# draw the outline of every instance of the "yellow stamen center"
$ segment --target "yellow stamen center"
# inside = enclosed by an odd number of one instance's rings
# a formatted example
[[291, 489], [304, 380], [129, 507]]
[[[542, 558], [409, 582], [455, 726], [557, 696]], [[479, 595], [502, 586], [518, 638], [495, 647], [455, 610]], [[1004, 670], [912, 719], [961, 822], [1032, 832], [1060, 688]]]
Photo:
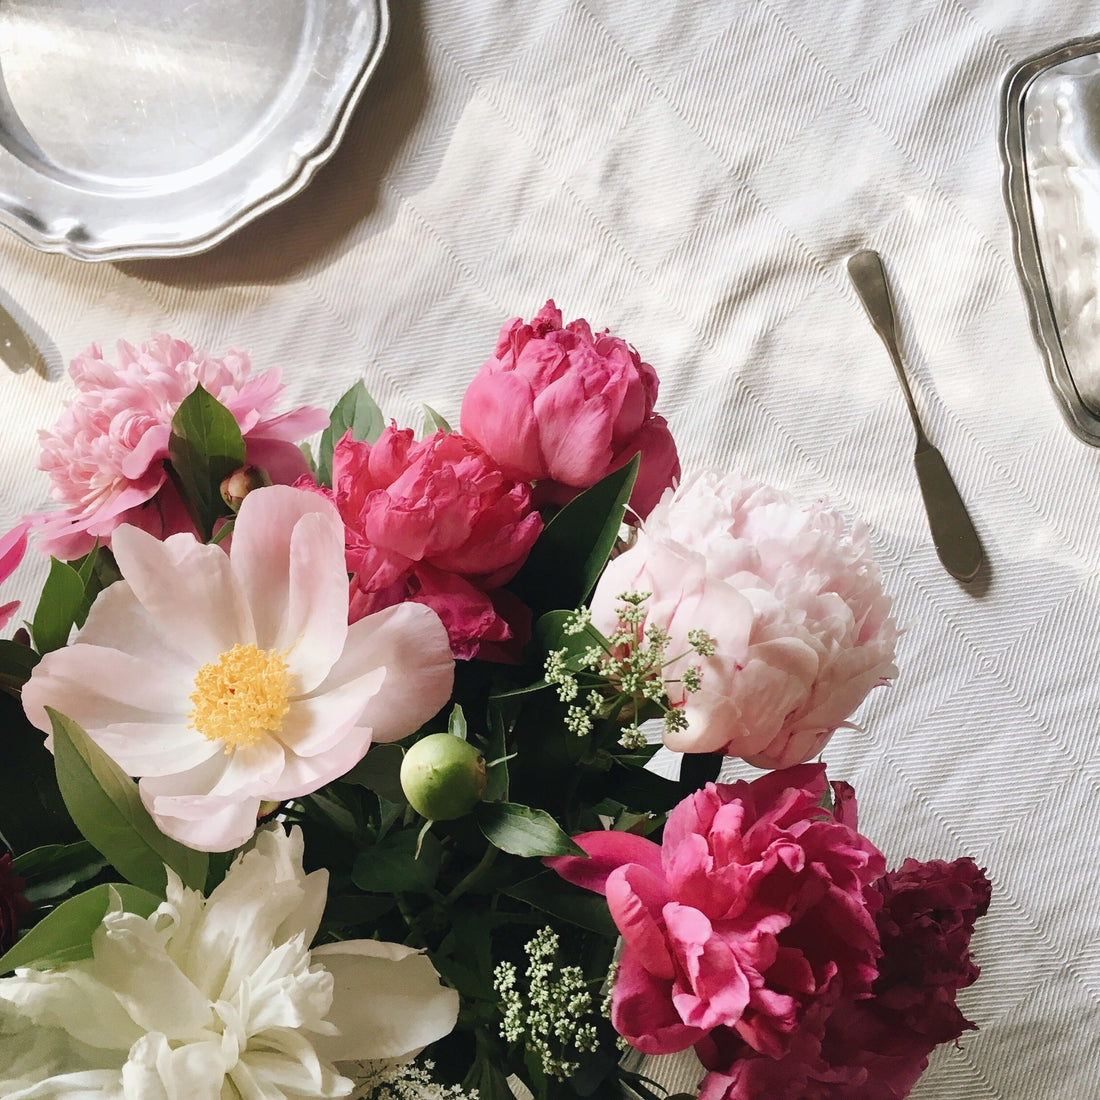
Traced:
[[283, 655], [273, 650], [264, 651], [249, 643], [235, 645], [220, 656], [217, 662], [204, 664], [196, 675], [190, 700], [193, 706], [189, 716], [190, 727], [200, 731], [207, 740], [222, 740], [227, 754], [237, 748], [254, 744], [265, 734], [279, 732], [288, 709], [291, 690], [291, 678]]

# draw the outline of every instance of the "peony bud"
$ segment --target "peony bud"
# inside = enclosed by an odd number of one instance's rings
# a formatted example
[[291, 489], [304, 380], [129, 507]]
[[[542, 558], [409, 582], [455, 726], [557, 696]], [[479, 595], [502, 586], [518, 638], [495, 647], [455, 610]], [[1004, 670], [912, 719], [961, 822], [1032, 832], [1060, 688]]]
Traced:
[[437, 733], [416, 742], [406, 753], [400, 769], [400, 779], [403, 790], [411, 806], [426, 819], [443, 821], [455, 819], [469, 813], [481, 799], [486, 789], [486, 761], [474, 746], [450, 733]]
[[226, 505], [234, 512], [238, 511], [245, 497], [255, 489], [270, 486], [272, 483], [266, 471], [256, 466], [246, 466], [235, 471], [222, 480], [220, 487], [221, 496]]

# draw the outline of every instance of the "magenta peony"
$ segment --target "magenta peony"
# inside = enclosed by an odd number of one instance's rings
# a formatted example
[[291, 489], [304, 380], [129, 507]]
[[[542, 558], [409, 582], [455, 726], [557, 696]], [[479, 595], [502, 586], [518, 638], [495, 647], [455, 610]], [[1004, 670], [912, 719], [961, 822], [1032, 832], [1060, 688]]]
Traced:
[[728, 1029], [718, 1029], [695, 1047], [703, 1062], [712, 1069], [703, 1082], [700, 1100], [753, 1100], [761, 1095], [780, 1100], [903, 1100], [927, 1067], [929, 1055], [938, 1044], [953, 1041], [973, 1026], [956, 1007], [956, 992], [976, 981], [979, 972], [970, 955], [970, 942], [976, 920], [986, 913], [991, 898], [991, 884], [971, 859], [951, 862], [906, 860], [901, 869], [884, 875], [873, 887], [879, 898], [875, 920], [883, 953], [869, 999], [843, 995], [808, 1019], [791, 1050], [781, 1059], [764, 1057]]
[[[777, 490], [707, 470], [665, 495], [641, 528], [634, 545], [609, 563], [597, 586], [592, 607], [594, 625], [606, 633], [615, 629], [617, 597], [625, 591], [648, 591], [647, 622], [664, 628], [673, 637], [669, 652], [687, 653], [687, 631], [703, 628], [716, 639], [716, 654], [702, 661], [702, 689], [692, 695], [672, 684], [669, 701], [684, 708], [685, 728], [665, 734], [666, 746], [680, 752], [722, 752], [765, 768], [787, 767], [814, 757], [872, 689], [897, 674], [893, 661], [897, 630], [863, 526], [846, 535], [843, 517], [819, 502], [804, 508]], [[673, 664], [668, 671], [670, 681], [681, 666]]]
[[161, 537], [193, 527], [165, 469], [171, 420], [181, 402], [200, 384], [235, 415], [245, 439], [248, 462], [265, 468], [274, 482], [289, 483], [307, 470], [296, 443], [326, 425], [329, 417], [321, 409], [299, 408], [280, 415], [275, 408], [284, 391], [277, 369], [252, 376], [248, 355], [232, 350], [221, 360], [196, 352], [187, 343], [160, 334], [138, 348], [122, 340], [117, 345], [118, 366], [107, 362], [97, 344], [72, 361], [69, 372], [79, 392], [53, 430], [40, 433], [42, 447], [39, 468], [50, 474], [52, 496], [64, 509], [29, 517], [41, 551], [68, 560], [88, 552], [97, 540], [108, 544], [113, 531], [125, 522]]
[[352, 575], [351, 620], [409, 600], [427, 605], [441, 617], [456, 657], [506, 657], [510, 642], [517, 650], [529, 633], [529, 611], [501, 587], [517, 573], [543, 527], [527, 486], [508, 477], [475, 443], [457, 433], [438, 432], [427, 440], [415, 441], [411, 430], [399, 430], [391, 424], [373, 445], [345, 436], [334, 448], [332, 497], [346, 525], [346, 566]]
[[12, 862], [10, 854], [4, 853], [0, 855], [0, 954], [4, 953], [15, 943], [20, 922], [25, 914], [32, 908], [22, 893], [26, 885], [23, 878], [12, 873]]
[[[22, 523], [0, 538], [0, 582], [6, 580], [19, 565], [24, 557], [27, 545], [27, 523]], [[0, 605], [0, 629], [7, 625], [19, 605], [19, 600]]]
[[466, 391], [461, 408], [461, 432], [478, 442], [512, 479], [535, 483], [538, 503], [562, 504], [641, 453], [640, 470], [630, 503], [634, 511], [643, 518], [680, 473], [675, 443], [664, 419], [653, 411], [658, 389], [657, 374], [628, 343], [605, 332], [594, 335], [587, 321], [577, 319], [562, 327], [562, 314], [550, 300], [529, 324], [516, 317], [502, 327], [494, 356], [485, 363]]
[[883, 857], [865, 838], [821, 808], [826, 790], [824, 765], [804, 765], [746, 782], [707, 786], [682, 801], [669, 815], [661, 844], [615, 830], [589, 833], [574, 838], [591, 858], [563, 857], [546, 861], [570, 882], [603, 893], [625, 944], [612, 996], [612, 1022], [633, 1046], [648, 1054], [671, 1053], [701, 1042], [716, 1029], [726, 1029], [752, 1050], [779, 1059], [791, 1050], [806, 1019], [841, 995], [866, 995], [877, 973], [878, 939], [870, 904], [876, 900], [869, 887], [883, 872]]

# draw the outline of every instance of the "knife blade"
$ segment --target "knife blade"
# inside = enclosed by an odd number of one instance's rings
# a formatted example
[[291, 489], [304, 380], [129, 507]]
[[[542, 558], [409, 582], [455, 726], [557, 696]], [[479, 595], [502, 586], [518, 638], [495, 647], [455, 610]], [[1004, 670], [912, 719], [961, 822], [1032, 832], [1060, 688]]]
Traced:
[[913, 397], [899, 345], [890, 289], [880, 256], [872, 250], [863, 250], [849, 257], [847, 265], [850, 277], [873, 326], [886, 346], [905, 397], [908, 410], [916, 432], [915, 468], [935, 548], [943, 565], [952, 576], [964, 583], [973, 580], [981, 569], [983, 554], [981, 543], [958, 489], [942, 455], [927, 437]]
[[0, 357], [14, 373], [19, 374], [29, 369], [33, 369], [43, 377], [48, 377], [48, 368], [41, 351], [4, 305], [0, 301]]

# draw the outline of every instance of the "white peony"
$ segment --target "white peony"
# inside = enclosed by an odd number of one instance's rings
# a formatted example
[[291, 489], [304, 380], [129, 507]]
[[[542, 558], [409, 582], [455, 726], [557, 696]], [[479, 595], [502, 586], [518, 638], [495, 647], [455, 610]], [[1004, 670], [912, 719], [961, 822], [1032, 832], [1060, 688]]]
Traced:
[[169, 869], [167, 898], [148, 919], [112, 907], [93, 936], [92, 957], [44, 971], [23, 969], [0, 981], [0, 1095], [7, 1100], [55, 1100], [84, 1096], [118, 1100], [289, 1100], [348, 1096], [355, 1086], [334, 1065], [341, 1060], [404, 1058], [449, 1033], [457, 1020], [458, 993], [442, 986], [428, 957], [408, 947], [373, 941], [350, 941], [309, 949], [325, 904], [328, 871], [303, 872], [301, 830], [274, 826], [258, 831], [253, 848], [238, 858], [208, 899], [184, 886]]

